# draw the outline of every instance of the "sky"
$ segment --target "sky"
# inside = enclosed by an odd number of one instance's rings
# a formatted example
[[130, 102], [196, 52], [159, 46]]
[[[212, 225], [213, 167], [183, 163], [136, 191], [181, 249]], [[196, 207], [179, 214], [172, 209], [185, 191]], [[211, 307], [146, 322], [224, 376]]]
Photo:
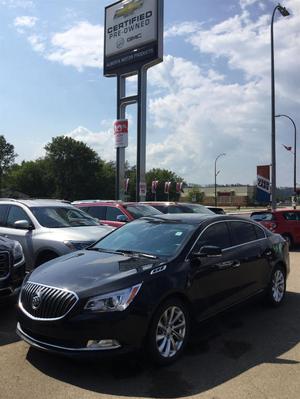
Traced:
[[[148, 70], [147, 105], [147, 171], [155, 167], [169, 169], [183, 178], [187, 183], [214, 184], [214, 162], [219, 153], [226, 153], [217, 161], [218, 184], [253, 184], [256, 179], [256, 165], [271, 164], [271, 95], [270, 60], [270, 25], [272, 12], [278, 1], [268, 0], [164, 0], [164, 61]], [[102, 159], [114, 162], [116, 158], [113, 135], [113, 123], [116, 118], [116, 77], [103, 77], [103, 41], [104, 7], [114, 2], [105, 0], [0, 0], [0, 132], [15, 148], [18, 163], [36, 159], [45, 155], [44, 146], [57, 136], [64, 135], [83, 141], [96, 151]], [[274, 24], [276, 94], [276, 114], [288, 114], [300, 128], [300, 0], [286, 0], [282, 3], [292, 14], [285, 18], [277, 11]], [[295, 129], [287, 118], [276, 118], [277, 186], [293, 186], [293, 153], [285, 149], [282, 144], [293, 147]], [[126, 159], [130, 165], [136, 165], [136, 106], [129, 106], [126, 115], [129, 120], [129, 145], [126, 151]], [[127, 94], [135, 94], [136, 85], [134, 78], [127, 82]], [[300, 139], [297, 154], [299, 161], [297, 182], [300, 183]]]

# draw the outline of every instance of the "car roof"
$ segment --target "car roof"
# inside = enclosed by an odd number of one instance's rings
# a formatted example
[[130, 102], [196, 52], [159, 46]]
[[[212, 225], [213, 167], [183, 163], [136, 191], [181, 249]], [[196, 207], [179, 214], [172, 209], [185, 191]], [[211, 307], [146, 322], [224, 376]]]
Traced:
[[295, 209], [297, 210], [290, 208], [281, 208], [279, 209], [274, 210], [268, 209], [270, 210], [265, 210], [255, 211], [250, 214], [252, 215], [256, 215], [268, 213], [272, 213], [289, 212], [300, 212], [300, 209]]
[[8, 199], [1, 199], [0, 203], [21, 204], [25, 205], [29, 208], [34, 207], [47, 207], [51, 206], [51, 207], [55, 206], [66, 207], [73, 207], [70, 203], [70, 202], [64, 200], [50, 199], [21, 199], [15, 200], [17, 199], [6, 198]]
[[173, 222], [193, 224], [199, 224], [205, 221], [229, 221], [233, 220], [252, 223], [254, 222], [243, 217], [228, 215], [209, 214], [191, 213], [177, 213], [175, 214], [165, 214], [142, 217], [142, 218], [138, 220], [159, 220], [167, 222]]
[[136, 202], [133, 201], [127, 202], [116, 200], [78, 200], [71, 203], [74, 205], [87, 205], [94, 206], [98, 205], [102, 206], [113, 205], [120, 205], [125, 206], [132, 205], [130, 206], [137, 205], [151, 205], [150, 203]]

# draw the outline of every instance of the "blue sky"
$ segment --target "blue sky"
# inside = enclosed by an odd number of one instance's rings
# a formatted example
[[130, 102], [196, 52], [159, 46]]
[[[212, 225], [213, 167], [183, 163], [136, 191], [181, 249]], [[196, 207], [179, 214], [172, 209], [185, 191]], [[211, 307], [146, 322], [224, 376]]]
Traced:
[[[173, 170], [188, 182], [203, 184], [213, 183], [214, 158], [224, 151], [227, 155], [219, 160], [218, 184], [233, 183], [253, 184], [256, 177], [256, 164], [270, 164], [270, 16], [277, 1], [269, 0], [165, 0], [164, 43], [164, 62], [150, 70], [148, 74], [147, 141], [147, 169], [158, 167]], [[32, 160], [44, 155], [43, 148], [53, 137], [64, 134], [86, 142], [105, 160], [115, 160], [112, 125], [116, 115], [116, 79], [103, 77], [102, 64], [104, 7], [113, 2], [104, 0], [0, 0], [0, 133], [12, 144], [19, 155], [17, 161]], [[284, 18], [277, 14], [274, 27], [276, 55], [276, 112], [290, 115], [300, 128], [299, 106], [300, 98], [299, 56], [300, 52], [300, 0], [287, 0], [283, 3], [291, 12], [291, 17]], [[288, 120], [280, 119], [277, 123], [277, 185], [293, 185], [293, 156], [281, 144], [293, 145], [293, 130]], [[136, 144], [135, 107], [130, 106], [127, 115], [130, 122], [129, 141], [126, 157], [131, 165], [135, 164]], [[129, 90], [134, 91], [134, 82], [128, 82]]]

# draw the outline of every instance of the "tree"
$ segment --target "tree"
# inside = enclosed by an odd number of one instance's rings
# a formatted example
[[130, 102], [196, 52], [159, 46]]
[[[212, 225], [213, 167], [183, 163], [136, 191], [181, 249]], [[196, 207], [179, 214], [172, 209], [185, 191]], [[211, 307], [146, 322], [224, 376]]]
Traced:
[[49, 166], [55, 182], [55, 196], [59, 198], [71, 200], [79, 199], [98, 198], [99, 187], [97, 187], [97, 174], [99, 171], [101, 161], [96, 152], [89, 147], [84, 143], [65, 136], [59, 136], [52, 139], [52, 141], [45, 146], [46, 154], [46, 158], [49, 162]]
[[5, 137], [2, 135], [0, 135], [0, 192], [1, 194], [2, 186], [2, 182], [4, 173], [8, 170], [10, 166], [12, 166], [14, 162], [16, 157], [18, 156], [14, 151], [14, 146], [6, 141]]
[[51, 174], [49, 166], [49, 161], [41, 158], [35, 161], [24, 162], [24, 160], [21, 165], [14, 165], [10, 170], [7, 175], [6, 180], [6, 186], [13, 190], [21, 192], [31, 197], [38, 198], [50, 198], [54, 197], [55, 193], [55, 182], [53, 177]]
[[[146, 173], [147, 189], [147, 200], [154, 200], [154, 195], [151, 190], [152, 181], [157, 180], [159, 181], [157, 190], [156, 199], [159, 201], [165, 201], [169, 199], [171, 201], [179, 200], [180, 194], [176, 194], [176, 182], [183, 182], [182, 178], [171, 171], [164, 169], [155, 168]], [[170, 190], [169, 195], [164, 193], [164, 188], [165, 182], [171, 182]]]

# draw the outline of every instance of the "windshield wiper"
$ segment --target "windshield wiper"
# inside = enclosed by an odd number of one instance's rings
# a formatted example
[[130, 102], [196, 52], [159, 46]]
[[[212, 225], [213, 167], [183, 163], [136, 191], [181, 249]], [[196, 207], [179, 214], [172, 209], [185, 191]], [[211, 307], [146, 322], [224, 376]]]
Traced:
[[116, 251], [116, 253], [118, 253], [126, 255], [130, 255], [138, 257], [142, 257], [152, 259], [158, 259], [158, 257], [154, 255], [149, 254], [135, 251], [130, 250], [125, 250], [121, 249]]
[[90, 250], [106, 253], [116, 254], [120, 255], [120, 253], [121, 252], [117, 251], [106, 249], [94, 247], [90, 247], [85, 249]]

